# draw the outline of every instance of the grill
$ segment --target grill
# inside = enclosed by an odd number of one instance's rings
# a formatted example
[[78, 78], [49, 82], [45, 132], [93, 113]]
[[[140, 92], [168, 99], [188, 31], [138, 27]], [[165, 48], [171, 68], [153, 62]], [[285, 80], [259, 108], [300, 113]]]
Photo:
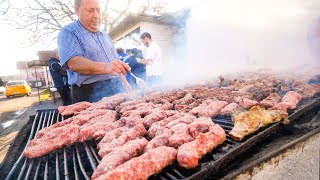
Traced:
[[[6, 177], [6, 179], [89, 179], [101, 159], [98, 156], [96, 147], [98, 142], [93, 140], [82, 143], [77, 143], [71, 146], [61, 149], [42, 157], [31, 159], [25, 158], [22, 153], [27, 144], [35, 135], [41, 129], [65, 119], [59, 114], [56, 109], [47, 109], [45, 110], [38, 110], [35, 116], [31, 116], [29, 121], [19, 133], [12, 146], [10, 147], [9, 152], [1, 168], [0, 177]], [[188, 170], [180, 167], [176, 162], [166, 168], [160, 173], [149, 178], [151, 179], [167, 179], [171, 180], [178, 179], [203, 179], [211, 177], [214, 175], [221, 176], [224, 168], [230, 165], [232, 161], [244, 154], [257, 145], [270, 136], [283, 128], [282, 123], [276, 123], [263, 128], [251, 135], [247, 137], [241, 142], [235, 141], [228, 136], [225, 142], [220, 145], [201, 159], [197, 168]], [[290, 113], [289, 119], [294, 123], [296, 119], [300, 118], [312, 110], [319, 113], [320, 102], [320, 98], [318, 98], [310, 103], [310, 98], [300, 102], [298, 110]], [[216, 117], [212, 119], [214, 123], [218, 124], [228, 133], [232, 130], [233, 124], [230, 118], [222, 117]], [[319, 128], [319, 124], [313, 128]]]

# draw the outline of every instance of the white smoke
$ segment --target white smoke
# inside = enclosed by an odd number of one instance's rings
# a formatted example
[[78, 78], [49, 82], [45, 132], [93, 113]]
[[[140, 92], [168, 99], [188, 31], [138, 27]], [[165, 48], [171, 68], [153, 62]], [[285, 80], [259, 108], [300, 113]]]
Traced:
[[185, 41], [184, 51], [178, 57], [174, 57], [170, 62], [165, 80], [171, 84], [202, 81], [216, 77], [220, 74], [245, 71], [251, 71], [259, 69], [271, 69], [275, 71], [286, 71], [301, 65], [306, 66], [320, 66], [320, 56], [315, 56], [314, 49], [312, 46], [314, 38], [312, 35], [316, 22], [320, 23], [320, 0], [314, 0], [226, 0], [222, 1], [218, 0], [206, 0], [193, 4], [191, 11], [191, 16], [187, 23]]

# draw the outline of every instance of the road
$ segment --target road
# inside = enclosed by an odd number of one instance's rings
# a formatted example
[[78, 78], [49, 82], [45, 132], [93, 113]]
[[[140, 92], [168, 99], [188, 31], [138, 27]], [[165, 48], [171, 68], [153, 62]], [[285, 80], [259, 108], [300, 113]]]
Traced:
[[1, 117], [7, 112], [20, 110], [30, 106], [31, 105], [36, 102], [38, 102], [38, 96], [37, 89], [33, 89], [31, 95], [29, 96], [20, 96], [10, 97], [8, 100], [4, 94], [0, 94], [0, 114], [1, 112], [0, 121], [3, 119]]

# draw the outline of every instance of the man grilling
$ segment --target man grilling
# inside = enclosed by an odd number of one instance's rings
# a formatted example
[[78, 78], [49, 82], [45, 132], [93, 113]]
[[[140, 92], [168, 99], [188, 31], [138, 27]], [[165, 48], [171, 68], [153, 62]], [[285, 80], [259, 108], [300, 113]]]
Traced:
[[126, 72], [131, 70], [129, 66], [123, 62], [117, 59], [118, 55], [110, 38], [105, 32], [100, 30], [101, 20], [101, 10], [99, 0], [75, 0], [74, 3], [76, 13], [78, 17], [78, 20], [62, 28], [58, 36], [58, 50], [61, 62], [62, 65], [67, 67], [68, 75], [68, 82], [71, 86], [72, 103], [83, 101], [96, 102], [107, 96], [111, 96], [124, 90], [124, 86], [127, 90], [131, 88], [124, 76]]

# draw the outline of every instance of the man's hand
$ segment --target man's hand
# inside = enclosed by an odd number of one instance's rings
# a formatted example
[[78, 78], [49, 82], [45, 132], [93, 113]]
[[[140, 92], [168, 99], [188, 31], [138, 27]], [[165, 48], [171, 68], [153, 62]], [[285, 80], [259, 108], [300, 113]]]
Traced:
[[60, 74], [63, 75], [67, 75], [67, 72], [65, 68], [63, 66], [60, 71]]
[[130, 66], [122, 61], [118, 60], [114, 60], [113, 62], [112, 60], [112, 69], [111, 74], [116, 75], [122, 74], [126, 74], [127, 71], [131, 71], [131, 70]]
[[127, 64], [122, 61], [118, 60], [115, 60], [110, 63], [108, 62], [95, 62], [85, 58], [79, 56], [75, 56], [69, 60], [67, 65], [71, 71], [76, 72], [82, 75], [99, 75], [108, 74], [113, 75], [126, 74], [127, 71], [131, 71], [131, 68]]

